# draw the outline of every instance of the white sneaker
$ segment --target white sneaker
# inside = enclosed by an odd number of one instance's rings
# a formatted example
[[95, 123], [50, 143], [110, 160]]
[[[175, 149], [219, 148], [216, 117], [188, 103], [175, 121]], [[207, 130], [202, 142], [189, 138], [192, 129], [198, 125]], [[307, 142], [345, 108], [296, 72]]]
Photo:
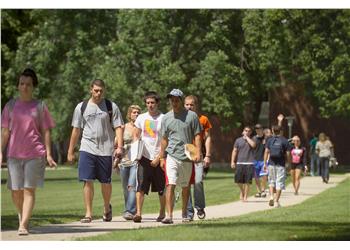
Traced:
[[280, 203], [276, 201], [274, 205], [274, 208], [280, 208], [281, 207]]

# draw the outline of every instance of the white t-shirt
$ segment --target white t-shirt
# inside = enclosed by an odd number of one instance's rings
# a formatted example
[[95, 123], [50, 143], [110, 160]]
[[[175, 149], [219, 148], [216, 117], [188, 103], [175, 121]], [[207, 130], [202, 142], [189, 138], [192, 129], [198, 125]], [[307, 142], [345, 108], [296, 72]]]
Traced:
[[143, 156], [149, 159], [149, 160], [153, 160], [158, 155], [160, 151], [161, 139], [160, 133], [161, 127], [161, 122], [164, 115], [164, 114], [161, 113], [156, 116], [152, 116], [147, 112], [138, 116], [135, 122], [135, 126], [140, 129], [141, 129], [141, 138], [145, 145], [144, 144]]
[[316, 144], [316, 150], [320, 151], [319, 152], [319, 157], [330, 157], [331, 155], [331, 148], [333, 147], [332, 143], [328, 140], [327, 140], [323, 142], [319, 141]]

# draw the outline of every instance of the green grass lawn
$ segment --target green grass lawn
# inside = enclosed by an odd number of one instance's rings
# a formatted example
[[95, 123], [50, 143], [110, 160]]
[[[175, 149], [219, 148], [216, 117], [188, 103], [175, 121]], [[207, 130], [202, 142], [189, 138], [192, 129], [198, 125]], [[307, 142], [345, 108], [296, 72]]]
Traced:
[[246, 241], [265, 240], [311, 240], [315, 241], [330, 240], [350, 240], [350, 180], [349, 178], [336, 187], [329, 189], [322, 193], [309, 199], [302, 203], [294, 206], [257, 212], [242, 216], [216, 220], [206, 220], [183, 225], [178, 225], [165, 228], [164, 227], [132, 230], [121, 230], [106, 234], [94, 237], [84, 238], [81, 240], [101, 240], [140, 241], [144, 240], [151, 241], [160, 241], [164, 240], [169, 241], [218, 241], [238, 241], [242, 240]]
[[[54, 224], [75, 221], [79, 220], [84, 214], [84, 208], [82, 192], [82, 183], [77, 180], [77, 168], [67, 168], [69, 169], [53, 170], [46, 171], [44, 187], [37, 189], [37, 193], [36, 202], [31, 221], [31, 227], [47, 224]], [[239, 194], [238, 189], [233, 180], [233, 172], [228, 169], [211, 170], [205, 180], [205, 188], [207, 205], [221, 204], [238, 200]], [[1, 223], [2, 229], [17, 229], [18, 225], [17, 213], [12, 201], [10, 191], [6, 188], [7, 170], [2, 170], [1, 181]], [[113, 174], [112, 180], [113, 184], [112, 199], [113, 212], [114, 216], [122, 213], [124, 204], [120, 179], [119, 175]], [[157, 213], [159, 209], [158, 194], [152, 193], [145, 198], [143, 213]], [[95, 182], [94, 213], [94, 218], [102, 218], [103, 205], [99, 182]], [[255, 185], [252, 185], [251, 192], [252, 196], [256, 192]], [[178, 202], [175, 209], [181, 209], [181, 202]]]

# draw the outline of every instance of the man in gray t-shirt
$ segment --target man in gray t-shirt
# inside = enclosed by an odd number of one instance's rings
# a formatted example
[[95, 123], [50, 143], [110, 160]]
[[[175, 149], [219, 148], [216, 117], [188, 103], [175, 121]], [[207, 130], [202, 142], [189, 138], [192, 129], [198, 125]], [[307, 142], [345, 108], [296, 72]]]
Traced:
[[78, 167], [79, 173], [79, 180], [84, 182], [84, 199], [86, 211], [85, 217], [81, 219], [81, 223], [88, 223], [92, 221], [92, 205], [94, 189], [93, 182], [96, 178], [100, 181], [104, 202], [104, 208], [103, 221], [111, 221], [112, 217], [112, 207], [110, 203], [112, 187], [111, 186], [112, 162], [112, 156], [120, 158], [123, 152], [123, 132], [122, 128], [123, 122], [119, 108], [116, 104], [104, 98], [105, 85], [102, 80], [96, 79], [91, 83], [90, 88], [91, 96], [89, 100], [84, 102], [79, 103], [76, 107], [73, 115], [72, 126], [73, 127], [67, 157], [69, 162], [75, 161], [74, 149], [82, 133]]
[[197, 114], [195, 112], [185, 109], [182, 101], [183, 94], [181, 90], [177, 89], [173, 89], [168, 95], [172, 110], [165, 114], [162, 121], [161, 130], [162, 142], [161, 140], [160, 161], [161, 167], [163, 168], [165, 164], [164, 160], [165, 154], [167, 154], [166, 163], [166, 175], [167, 181], [166, 200], [167, 216], [161, 223], [168, 224], [173, 223], [173, 208], [174, 190], [177, 184], [182, 187], [182, 217], [184, 222], [188, 221], [187, 212], [187, 204], [189, 197], [189, 192], [188, 187], [192, 171], [192, 163], [187, 158], [185, 152], [185, 144], [192, 144], [194, 140], [196, 148], [195, 157], [191, 160], [195, 162], [200, 161], [201, 138], [200, 137], [201, 128]]
[[254, 150], [256, 146], [256, 142], [251, 138], [252, 130], [249, 126], [245, 126], [242, 133], [242, 137], [240, 137], [235, 141], [232, 153], [231, 162], [231, 168], [236, 169], [235, 176], [235, 183], [237, 183], [240, 189], [240, 199], [246, 203], [249, 192], [250, 184], [252, 183], [252, 179], [254, 174]]

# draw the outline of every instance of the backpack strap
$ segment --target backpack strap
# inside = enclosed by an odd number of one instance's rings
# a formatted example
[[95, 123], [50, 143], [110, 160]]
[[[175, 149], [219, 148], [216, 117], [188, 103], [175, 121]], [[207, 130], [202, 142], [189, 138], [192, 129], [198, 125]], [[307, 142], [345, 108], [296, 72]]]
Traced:
[[105, 98], [105, 103], [107, 108], [110, 119], [110, 123], [111, 123], [113, 129], [113, 121], [112, 116], [113, 118], [113, 113], [112, 102], [110, 100], [106, 99]]
[[88, 102], [88, 100], [84, 100], [83, 102], [80, 111], [81, 109], [81, 113], [83, 124], [83, 129], [85, 124], [84, 116], [83, 115], [86, 109]]
[[[110, 122], [112, 125], [113, 128], [113, 124], [112, 120], [113, 116], [113, 111], [112, 102], [110, 100], [106, 99], [105, 98], [105, 102], [109, 116], [110, 120]], [[86, 109], [88, 102], [88, 100], [84, 100], [81, 107], [81, 113], [82, 117], [84, 116], [83, 115]], [[85, 123], [83, 118], [83, 126], [84, 128]]]

